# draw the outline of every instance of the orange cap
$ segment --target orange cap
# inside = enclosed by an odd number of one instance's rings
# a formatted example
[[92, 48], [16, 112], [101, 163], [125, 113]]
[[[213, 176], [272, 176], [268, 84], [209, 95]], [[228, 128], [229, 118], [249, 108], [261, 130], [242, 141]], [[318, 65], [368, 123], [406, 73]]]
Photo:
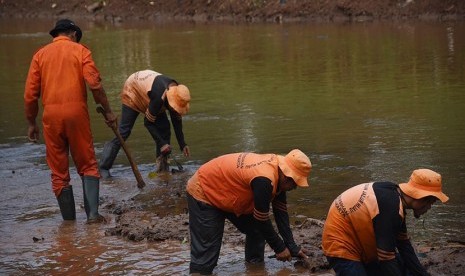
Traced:
[[431, 170], [427, 169], [418, 169], [413, 171], [408, 182], [399, 184], [400, 189], [406, 194], [411, 197], [415, 199], [420, 199], [429, 196], [433, 196], [437, 198], [443, 202], [447, 202], [449, 198], [442, 191], [441, 175]]
[[307, 179], [310, 173], [312, 166], [309, 158], [301, 151], [297, 149], [291, 151], [285, 156], [278, 155], [279, 167], [286, 176], [293, 178], [297, 185], [301, 187], [308, 187], [309, 185]]
[[181, 84], [176, 86], [171, 86], [167, 92], [167, 96], [169, 105], [178, 113], [181, 115], [185, 115], [189, 111], [191, 96], [190, 98], [190, 93], [188, 88], [184, 85]]

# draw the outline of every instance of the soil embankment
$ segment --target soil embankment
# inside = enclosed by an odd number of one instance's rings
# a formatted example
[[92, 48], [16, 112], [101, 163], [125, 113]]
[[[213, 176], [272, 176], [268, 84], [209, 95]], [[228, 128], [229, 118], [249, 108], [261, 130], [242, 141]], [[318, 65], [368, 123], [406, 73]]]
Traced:
[[[104, 207], [109, 212], [116, 214], [116, 227], [107, 228], [105, 234], [119, 236], [132, 241], [143, 242], [163, 242], [169, 240], [174, 240], [183, 243], [189, 243], [188, 214], [169, 214], [165, 216], [161, 216], [142, 210], [131, 201], [131, 205], [124, 202], [110, 204]], [[432, 241], [414, 242], [421, 262], [431, 275], [440, 275], [457, 276], [465, 274], [465, 241], [451, 241], [439, 243]], [[310, 272], [321, 274], [332, 273], [321, 249], [321, 238], [324, 221], [300, 216], [294, 219], [291, 225], [296, 242], [305, 248], [310, 258], [308, 262], [297, 261], [295, 265], [301, 265]], [[243, 247], [245, 238], [233, 225], [227, 222], [223, 239], [224, 244]], [[182, 190], [170, 192], [181, 196], [186, 192]]]
[[129, 20], [145, 20], [162, 22], [169, 21], [222, 22], [322, 22], [340, 22], [386, 20], [426, 20], [437, 21], [465, 19], [465, 1], [459, 0], [351, 0], [324, 0], [320, 1], [308, 0], [182, 0], [147, 1], [143, 0], [106, 0], [102, 1], [88, 0], [20, 0], [10, 1], [0, 0], [0, 17], [31, 18], [75, 18], [85, 18], [89, 20], [117, 22]]

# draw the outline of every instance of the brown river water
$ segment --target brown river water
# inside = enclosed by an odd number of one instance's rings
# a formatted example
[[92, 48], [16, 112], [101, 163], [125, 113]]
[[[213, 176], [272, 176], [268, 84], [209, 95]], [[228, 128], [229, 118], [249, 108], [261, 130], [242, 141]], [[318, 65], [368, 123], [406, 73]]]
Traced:
[[[200, 24], [156, 25], [149, 23], [127, 23], [117, 26], [77, 21], [84, 32], [82, 43], [88, 45], [101, 72], [112, 107], [118, 114], [121, 109], [118, 95], [126, 78], [136, 70], [151, 69], [168, 75], [189, 86], [193, 99], [190, 113], [184, 118], [184, 133], [193, 155], [188, 159], [182, 157], [174, 140], [174, 157], [186, 167], [186, 172], [162, 178], [151, 176], [154, 169], [154, 145], [140, 118], [127, 142], [147, 184], [146, 189], [138, 190], [129, 165], [122, 150], [116, 161], [113, 180], [101, 181], [102, 213], [111, 219], [107, 225], [85, 225], [80, 179], [73, 167], [71, 172], [78, 212], [76, 223], [63, 222], [50, 186], [50, 173], [46, 164], [44, 143], [32, 144], [27, 142], [22, 99], [25, 79], [32, 54], [37, 48], [51, 40], [48, 32], [54, 24], [53, 20], [36, 21], [0, 19], [0, 90], [2, 94], [0, 120], [0, 274], [5, 275], [187, 275], [189, 260], [189, 244], [182, 241], [156, 242], [133, 242], [117, 236], [106, 236], [104, 230], [115, 225], [115, 216], [108, 207], [113, 202], [135, 204], [144, 210], [160, 214], [179, 214], [185, 212], [185, 197], [170, 193], [169, 187], [182, 187], [200, 165], [221, 154], [242, 151], [284, 154], [296, 147], [310, 155], [313, 165], [309, 189], [292, 191], [289, 196], [291, 216], [300, 215], [322, 219], [335, 196], [353, 185], [376, 180], [407, 181], [412, 170], [421, 167], [431, 168], [442, 174], [445, 193], [451, 198], [448, 204], [436, 204], [423, 219], [410, 222], [410, 232], [414, 240], [451, 240], [464, 242], [465, 174], [465, 26], [463, 22], [441, 23], [386, 23], [278, 25], [234, 25]], [[290, 263], [267, 260], [264, 267], [251, 268], [244, 265], [242, 248], [226, 246], [222, 249], [216, 275], [289, 275], [302, 273]], [[90, 96], [89, 103], [96, 153], [99, 159], [105, 141], [112, 139], [112, 131], [105, 126]]]

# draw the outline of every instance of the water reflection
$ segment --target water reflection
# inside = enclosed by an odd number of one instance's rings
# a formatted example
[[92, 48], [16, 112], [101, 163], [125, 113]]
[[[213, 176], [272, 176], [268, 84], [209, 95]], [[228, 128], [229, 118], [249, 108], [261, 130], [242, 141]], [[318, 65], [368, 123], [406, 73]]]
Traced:
[[41, 265], [41, 269], [49, 269], [54, 274], [70, 273], [85, 274], [91, 273], [99, 271], [99, 256], [104, 252], [108, 250], [105, 246], [100, 243], [100, 237], [99, 233], [89, 227], [83, 227], [79, 225], [81, 229], [78, 229], [78, 226], [76, 222], [63, 222], [58, 228], [55, 238], [50, 249], [44, 252], [40, 252], [39, 256], [47, 256], [47, 260]]

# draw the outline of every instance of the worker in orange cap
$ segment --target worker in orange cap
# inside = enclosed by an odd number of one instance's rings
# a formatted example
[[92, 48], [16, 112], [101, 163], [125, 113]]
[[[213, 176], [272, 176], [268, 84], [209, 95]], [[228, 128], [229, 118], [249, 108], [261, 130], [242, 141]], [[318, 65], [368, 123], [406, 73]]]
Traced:
[[[135, 122], [140, 112], [144, 115], [144, 125], [156, 143], [156, 155], [158, 164], [158, 171], [162, 170], [162, 163], [166, 161], [167, 157], [171, 152], [171, 147], [170, 142], [171, 136], [170, 123], [167, 116], [168, 111], [180, 149], [186, 157], [190, 156], [190, 150], [185, 141], [182, 126], [182, 116], [186, 115], [189, 110], [191, 99], [189, 89], [184, 85], [180, 84], [175, 80], [163, 74], [150, 70], [142, 70], [134, 73], [127, 79], [121, 92], [122, 104], [122, 113], [121, 120], [119, 124], [119, 132], [125, 141], [130, 135]], [[105, 144], [99, 166], [103, 178], [107, 178], [111, 176], [109, 171], [113, 165], [115, 159], [121, 147], [120, 140], [116, 137]], [[163, 167], [167, 167], [166, 163]]]
[[[211, 274], [218, 261], [223, 236], [225, 219], [231, 221], [241, 232], [246, 234], [245, 255], [245, 261], [253, 263], [264, 261], [265, 240], [276, 254], [277, 259], [283, 261], [290, 261], [293, 256], [307, 258], [304, 250], [295, 243], [290, 227], [287, 206], [286, 192], [294, 189], [298, 186], [303, 188], [308, 187], [307, 179], [311, 170], [311, 161], [301, 150], [294, 149], [285, 156], [273, 154], [237, 153], [229, 154], [218, 157], [201, 166], [198, 170], [189, 180], [187, 185], [191, 252], [190, 273]], [[279, 235], [275, 231], [270, 218], [270, 203], [272, 208]]]
[[389, 182], [378, 182], [361, 184], [349, 189], [336, 198], [330, 207], [323, 231], [322, 246], [330, 265], [338, 275], [429, 275], [419, 261], [408, 237], [406, 223], [406, 209], [412, 209], [415, 217], [418, 218], [427, 212], [438, 199], [442, 202], [446, 202], [448, 198], [442, 191], [441, 175], [429, 169], [418, 169], [413, 172], [408, 183], [396, 184]]
[[38, 100], [42, 97], [43, 113], [43, 132], [45, 141], [47, 162], [51, 170], [52, 187], [59, 204], [60, 210], [64, 220], [75, 220], [75, 205], [73, 191], [70, 184], [69, 163], [68, 156], [70, 151], [78, 173], [82, 177], [84, 196], [84, 205], [88, 222], [101, 222], [105, 219], [98, 213], [99, 195], [99, 180], [100, 176], [94, 150], [87, 103], [86, 83], [92, 92], [95, 102], [102, 105], [106, 111], [107, 124], [111, 125], [116, 122], [116, 118], [111, 109], [101, 82], [100, 74], [92, 58], [90, 50], [79, 42], [82, 36], [82, 31], [73, 21], [66, 19], [57, 20], [55, 27], [49, 32], [54, 41], [36, 51], [32, 59], [27, 77], [24, 94], [26, 118], [29, 124], [28, 131], [28, 140], [36, 142], [39, 137], [39, 128], [35, 121], [38, 114]]

